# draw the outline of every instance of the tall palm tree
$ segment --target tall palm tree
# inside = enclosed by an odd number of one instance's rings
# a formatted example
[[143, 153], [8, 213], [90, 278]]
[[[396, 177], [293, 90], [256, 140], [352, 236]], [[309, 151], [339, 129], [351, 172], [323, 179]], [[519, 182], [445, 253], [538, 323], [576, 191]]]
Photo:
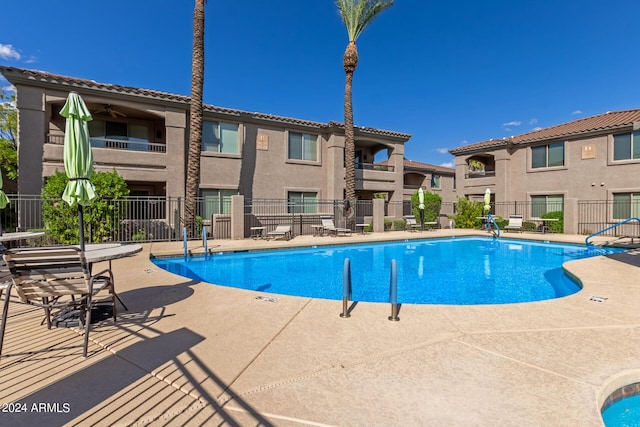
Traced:
[[358, 56], [356, 45], [356, 41], [368, 24], [380, 13], [393, 5], [393, 0], [337, 0], [336, 4], [348, 33], [349, 41], [344, 54], [343, 64], [346, 75], [346, 80], [344, 100], [345, 153], [346, 174], [345, 178], [346, 190], [346, 199], [352, 203], [355, 199], [355, 151], [352, 98], [352, 86], [353, 74], [357, 66]]
[[185, 222], [190, 238], [195, 234], [196, 201], [198, 196], [200, 168], [200, 158], [202, 134], [203, 106], [204, 60], [204, 22], [205, 18], [204, 7], [207, 0], [196, 0], [195, 5], [193, 27], [192, 71], [189, 136], [186, 184], [185, 193]]

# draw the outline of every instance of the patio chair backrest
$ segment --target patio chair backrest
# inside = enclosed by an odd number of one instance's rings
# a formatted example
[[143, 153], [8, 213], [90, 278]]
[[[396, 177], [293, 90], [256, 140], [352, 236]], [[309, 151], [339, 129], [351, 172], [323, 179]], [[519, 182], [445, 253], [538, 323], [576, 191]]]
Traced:
[[410, 215], [406, 215], [405, 218], [407, 225], [416, 225], [417, 223], [415, 216]]
[[10, 250], [3, 256], [12, 274], [14, 285], [19, 296], [25, 303], [42, 298], [53, 298], [66, 295], [85, 295], [89, 293], [90, 273], [86, 260], [82, 251], [75, 247], [55, 247], [51, 248], [19, 248]]
[[333, 219], [330, 217], [325, 216], [321, 217], [322, 226], [330, 229], [335, 228], [335, 225]]
[[523, 219], [522, 215], [510, 215], [508, 225], [511, 226], [521, 227], [522, 225]]

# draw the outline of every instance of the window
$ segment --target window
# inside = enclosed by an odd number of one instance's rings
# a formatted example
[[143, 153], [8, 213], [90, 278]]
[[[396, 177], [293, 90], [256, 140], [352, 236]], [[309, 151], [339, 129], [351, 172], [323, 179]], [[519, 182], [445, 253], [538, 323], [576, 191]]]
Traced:
[[531, 147], [532, 160], [531, 168], [543, 168], [564, 166], [564, 142], [551, 144], [542, 146]]
[[431, 178], [431, 182], [430, 187], [433, 189], [440, 189], [440, 178], [442, 178], [438, 175], [432, 175]]
[[103, 148], [118, 148], [139, 151], [145, 151], [149, 150], [149, 144], [150, 127], [143, 124], [135, 124], [120, 122], [93, 120], [88, 122], [90, 137], [92, 147]]
[[289, 132], [288, 151], [288, 158], [294, 160], [317, 161], [318, 157], [317, 152], [317, 136], [315, 135], [304, 134]]
[[623, 160], [640, 159], [640, 131], [618, 135], [614, 135], [613, 161]]
[[317, 213], [317, 192], [288, 192], [287, 201], [288, 199], [288, 213]]
[[202, 202], [198, 210], [202, 219], [210, 219], [213, 214], [230, 214], [231, 210], [231, 196], [239, 194], [237, 190], [206, 189], [201, 189], [200, 194]]
[[563, 195], [544, 195], [542, 196], [532, 196], [531, 199], [532, 203], [531, 210], [531, 217], [540, 217], [545, 214], [550, 212], [563, 211]]
[[201, 150], [207, 152], [233, 154], [239, 154], [238, 131], [238, 124], [221, 123], [210, 121], [204, 121], [202, 131], [202, 145]]
[[640, 193], [619, 193], [617, 194], [613, 194], [613, 219], [621, 220], [633, 217], [640, 217]]

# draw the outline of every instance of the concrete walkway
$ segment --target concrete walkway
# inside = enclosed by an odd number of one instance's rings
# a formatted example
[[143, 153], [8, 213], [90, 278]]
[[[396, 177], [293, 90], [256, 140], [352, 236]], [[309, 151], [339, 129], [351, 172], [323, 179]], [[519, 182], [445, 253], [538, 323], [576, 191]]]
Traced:
[[[255, 298], [265, 293], [221, 287], [193, 281], [160, 270], [149, 261], [149, 255], [182, 254], [182, 243], [147, 243], [143, 253], [113, 262], [117, 290], [130, 310], [119, 313], [117, 323], [107, 320], [93, 326], [88, 359], [82, 360], [82, 338], [75, 329], [48, 329], [40, 324], [43, 312], [18, 303], [13, 295], [0, 369], [0, 426], [69, 425], [312, 426], [601, 426], [600, 405], [611, 392], [627, 383], [640, 381], [640, 284], [638, 280], [640, 253], [632, 252], [565, 263], [565, 268], [583, 282], [583, 290], [569, 297], [536, 303], [483, 306], [402, 305], [399, 322], [389, 322], [390, 304], [358, 303], [349, 319], [341, 319], [342, 302], [277, 295], [277, 303]], [[211, 251], [240, 250], [267, 248], [476, 234], [460, 229], [418, 233], [397, 232], [347, 237], [297, 237], [290, 241], [209, 241]], [[584, 236], [549, 235], [509, 233], [504, 237], [584, 242]], [[191, 253], [202, 251], [202, 242], [188, 242]]]

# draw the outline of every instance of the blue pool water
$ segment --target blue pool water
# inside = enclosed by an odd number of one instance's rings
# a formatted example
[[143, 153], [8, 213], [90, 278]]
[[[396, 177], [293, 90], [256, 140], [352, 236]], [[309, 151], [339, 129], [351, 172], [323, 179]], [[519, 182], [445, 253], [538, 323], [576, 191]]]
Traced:
[[350, 258], [352, 277], [352, 301], [389, 302], [390, 263], [393, 258], [397, 261], [398, 303], [435, 304], [501, 304], [545, 300], [574, 294], [580, 287], [563, 273], [561, 265], [567, 261], [614, 252], [619, 250], [518, 240], [479, 238], [455, 238], [349, 245], [253, 252], [225, 253], [202, 256], [153, 259], [156, 265], [171, 272], [190, 278], [220, 285], [272, 293], [342, 300], [344, 258]]
[[605, 411], [602, 412], [602, 417], [606, 427], [636, 427], [640, 426], [640, 395], [636, 395], [622, 399], [608, 407]]

